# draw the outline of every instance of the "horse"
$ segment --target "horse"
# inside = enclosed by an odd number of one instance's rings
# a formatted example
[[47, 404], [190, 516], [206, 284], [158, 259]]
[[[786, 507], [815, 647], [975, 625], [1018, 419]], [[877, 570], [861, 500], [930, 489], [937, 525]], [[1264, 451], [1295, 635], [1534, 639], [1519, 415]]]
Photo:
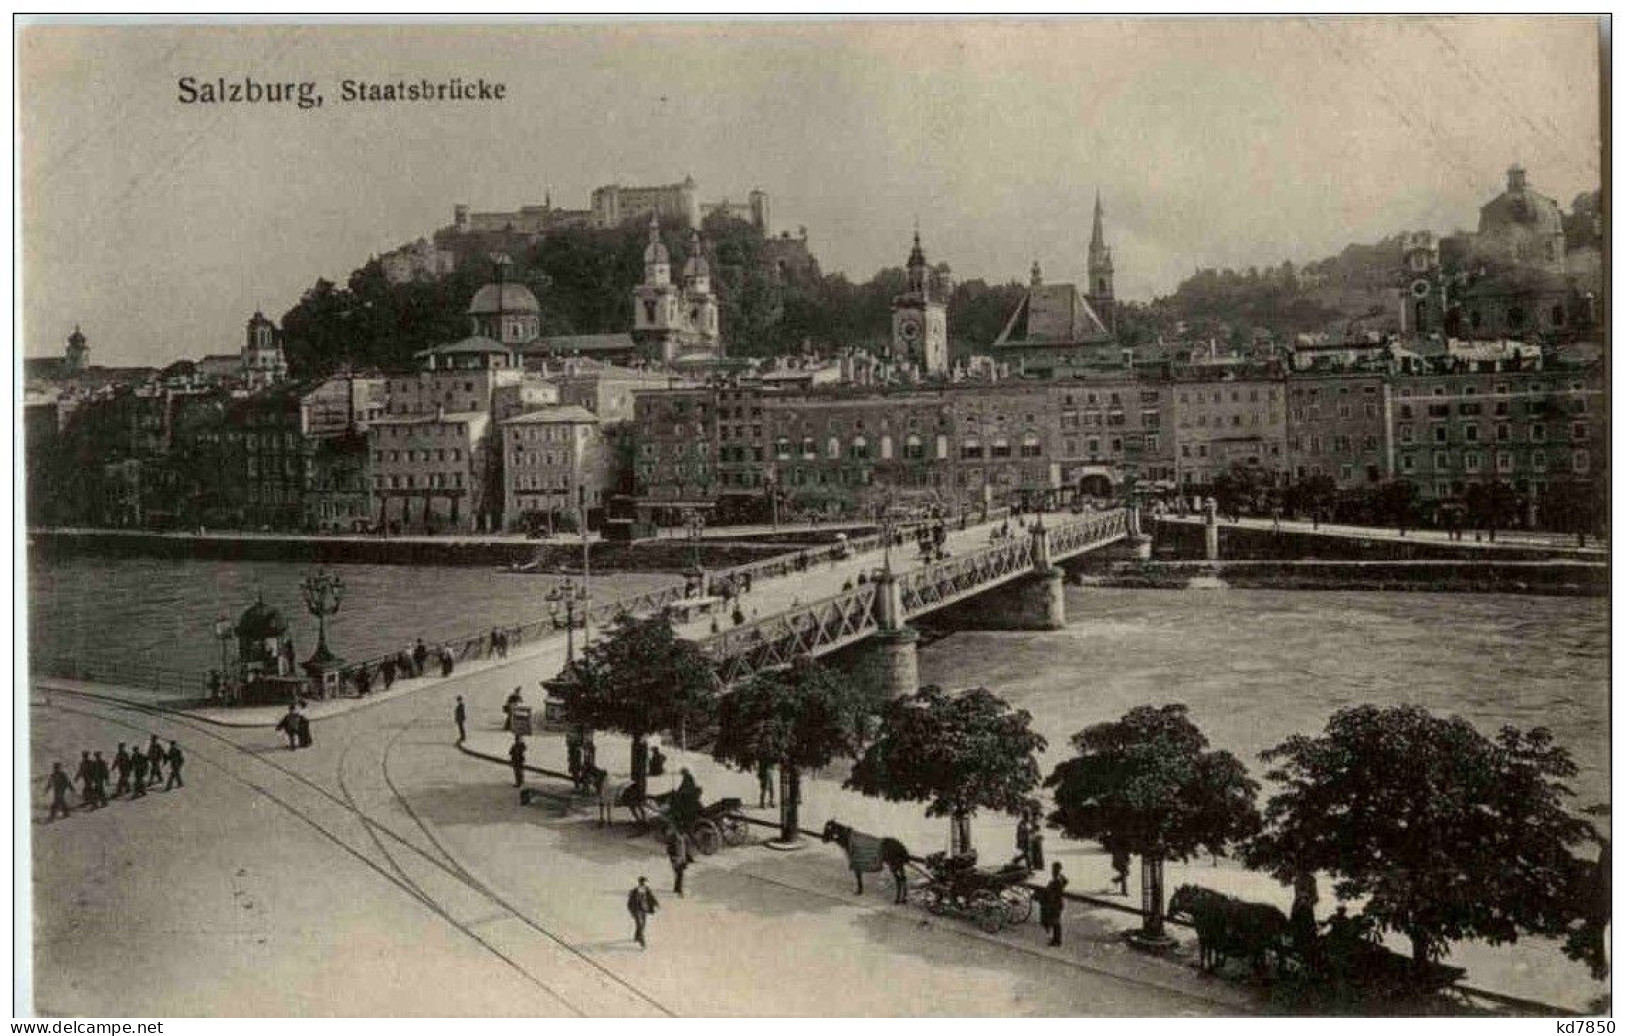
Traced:
[[1249, 902], [1198, 886], [1184, 885], [1177, 889], [1169, 902], [1168, 916], [1172, 918], [1188, 917], [1196, 929], [1199, 945], [1200, 966], [1205, 972], [1220, 968], [1231, 955], [1250, 959], [1256, 974], [1262, 975], [1267, 968], [1269, 952], [1275, 951], [1278, 964], [1284, 957], [1289, 925], [1286, 915], [1274, 906]]
[[586, 772], [590, 788], [595, 788], [598, 796], [600, 826], [608, 826], [612, 821], [613, 809], [618, 806], [627, 808], [638, 825], [647, 825], [646, 796], [643, 788], [638, 782], [628, 782], [611, 786], [607, 780], [607, 774], [601, 769], [595, 767]]
[[825, 843], [834, 841], [846, 852], [850, 868], [856, 877], [857, 894], [864, 893], [863, 878], [864, 872], [880, 872], [883, 868], [891, 871], [895, 884], [895, 903], [900, 904], [906, 902], [907, 881], [905, 870], [911, 856], [903, 843], [892, 837], [877, 837], [861, 833], [832, 819], [824, 827], [821, 836]]

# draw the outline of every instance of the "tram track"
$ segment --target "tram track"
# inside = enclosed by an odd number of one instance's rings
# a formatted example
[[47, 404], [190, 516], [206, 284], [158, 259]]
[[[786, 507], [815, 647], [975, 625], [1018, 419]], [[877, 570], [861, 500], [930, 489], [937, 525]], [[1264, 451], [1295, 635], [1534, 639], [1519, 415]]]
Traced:
[[[179, 727], [259, 763], [313, 793], [359, 823], [387, 867], [367, 855], [312, 814], [256, 780], [204, 755], [203, 759], [231, 779], [266, 798], [303, 823], [521, 975], [577, 1017], [587, 1017], [590, 1012], [532, 972], [466, 922], [462, 922], [406, 872], [400, 858], [386, 847], [386, 840], [492, 905], [498, 917], [515, 921], [659, 1014], [675, 1018], [676, 1012], [633, 985], [532, 918], [461, 866], [405, 798], [396, 784], [385, 776], [393, 800], [446, 860], [442, 860], [362, 810], [343, 774], [344, 763], [361, 737], [352, 737], [339, 755], [338, 796], [300, 772], [264, 757], [204, 724], [164, 709], [110, 696], [52, 686], [50, 695], [75, 697], [103, 710], [131, 712]], [[151, 735], [159, 732], [102, 711], [87, 711], [49, 700], [45, 706]], [[417, 711], [385, 745], [385, 760], [397, 740], [420, 721], [428, 707]]]

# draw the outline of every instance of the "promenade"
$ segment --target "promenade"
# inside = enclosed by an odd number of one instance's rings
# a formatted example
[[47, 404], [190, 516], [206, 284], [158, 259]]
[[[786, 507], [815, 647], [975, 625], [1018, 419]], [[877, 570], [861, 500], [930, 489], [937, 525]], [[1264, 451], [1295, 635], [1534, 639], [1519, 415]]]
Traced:
[[[1218, 519], [1219, 528], [1241, 528], [1258, 531], [1275, 531], [1328, 537], [1402, 543], [1438, 544], [1459, 547], [1483, 548], [1486, 552], [1537, 549], [1547, 549], [1558, 555], [1595, 560], [1608, 560], [1608, 540], [1588, 537], [1582, 547], [1578, 537], [1570, 534], [1519, 530], [1498, 530], [1493, 541], [1481, 530], [1463, 529], [1454, 539], [1447, 530], [1426, 528], [1400, 530], [1394, 527], [1351, 525], [1299, 520], [1244, 517]], [[1203, 516], [1163, 514], [1153, 520], [1190, 525], [1204, 524]]]

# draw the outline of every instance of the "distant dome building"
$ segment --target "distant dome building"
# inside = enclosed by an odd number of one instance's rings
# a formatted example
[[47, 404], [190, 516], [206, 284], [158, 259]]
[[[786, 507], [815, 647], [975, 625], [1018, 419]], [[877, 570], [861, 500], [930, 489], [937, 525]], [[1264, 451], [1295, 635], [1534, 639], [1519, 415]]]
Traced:
[[1529, 188], [1525, 169], [1515, 164], [1507, 172], [1507, 190], [1481, 207], [1478, 232], [1472, 244], [1473, 258], [1485, 261], [1520, 267], [1530, 267], [1556, 274], [1566, 273], [1566, 246], [1561, 208], [1556, 201]]
[[540, 305], [533, 293], [523, 284], [507, 282], [503, 279], [507, 263], [496, 264], [496, 280], [480, 288], [467, 308], [474, 335], [489, 338], [509, 346], [519, 346], [533, 342], [540, 337]]

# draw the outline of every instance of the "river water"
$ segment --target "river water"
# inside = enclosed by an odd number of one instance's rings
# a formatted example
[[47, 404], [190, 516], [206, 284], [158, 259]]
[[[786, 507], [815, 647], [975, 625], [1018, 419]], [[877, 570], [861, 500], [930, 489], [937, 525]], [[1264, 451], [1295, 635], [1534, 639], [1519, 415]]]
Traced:
[[1609, 801], [1608, 603], [1605, 599], [1472, 594], [1195, 589], [1153, 590], [1067, 587], [1067, 629], [1055, 633], [958, 632], [920, 653], [920, 679], [953, 687], [985, 685], [1034, 715], [1034, 726], [1050, 740], [1044, 770], [1071, 754], [1070, 736], [1092, 723], [1113, 720], [1137, 704], [1184, 703], [1213, 746], [1234, 752], [1260, 780], [1265, 769], [1257, 754], [1295, 734], [1318, 734], [1333, 711], [1349, 705], [1414, 703], [1442, 715], [1459, 714], [1487, 736], [1506, 725], [1549, 728], [1579, 766], [1573, 807]]
[[[957, 687], [983, 684], [1034, 715], [1035, 725], [1050, 741], [1045, 770], [1070, 753], [1068, 737], [1091, 723], [1117, 718], [1134, 705], [1183, 702], [1215, 747], [1231, 750], [1261, 777], [1260, 751], [1298, 733], [1317, 734], [1334, 710], [1355, 703], [1417, 703], [1442, 714], [1459, 714], [1489, 735], [1504, 725], [1549, 727], [1580, 765], [1574, 803], [1579, 806], [1609, 800], [1608, 603], [1601, 599], [1469, 594], [1239, 590], [1141, 590], [1068, 587], [1068, 628], [1054, 633], [960, 632], [921, 651], [921, 680]], [[235, 616], [260, 592], [289, 619], [301, 658], [314, 646], [315, 624], [300, 603], [298, 585], [309, 567], [297, 564], [70, 558], [41, 563], [30, 571], [30, 643], [37, 656], [76, 657], [104, 665], [133, 662], [202, 674], [218, 663], [218, 645], [209, 632], [217, 615]], [[552, 576], [506, 575], [479, 568], [343, 565], [346, 601], [328, 629], [332, 648], [349, 659], [373, 657], [421, 636], [430, 642], [546, 615]], [[617, 574], [593, 580], [600, 600], [670, 584], [670, 575]]]
[[[260, 594], [287, 619], [299, 658], [306, 657], [316, 644], [316, 622], [305, 609], [298, 586], [313, 567], [295, 563], [189, 561], [71, 557], [34, 563], [29, 570], [29, 631], [31, 651], [41, 658], [80, 658], [99, 669], [150, 668], [199, 674], [199, 687], [208, 670], [220, 666], [220, 646], [211, 632], [219, 616], [235, 618]], [[430, 643], [547, 617], [546, 593], [563, 580], [550, 575], [501, 573], [493, 568], [348, 564], [334, 567], [346, 586], [340, 611], [328, 621], [328, 642], [334, 652], [350, 660], [378, 657], [421, 637]], [[616, 573], [592, 578], [594, 600], [606, 600], [657, 589], [681, 580], [669, 574]]]

